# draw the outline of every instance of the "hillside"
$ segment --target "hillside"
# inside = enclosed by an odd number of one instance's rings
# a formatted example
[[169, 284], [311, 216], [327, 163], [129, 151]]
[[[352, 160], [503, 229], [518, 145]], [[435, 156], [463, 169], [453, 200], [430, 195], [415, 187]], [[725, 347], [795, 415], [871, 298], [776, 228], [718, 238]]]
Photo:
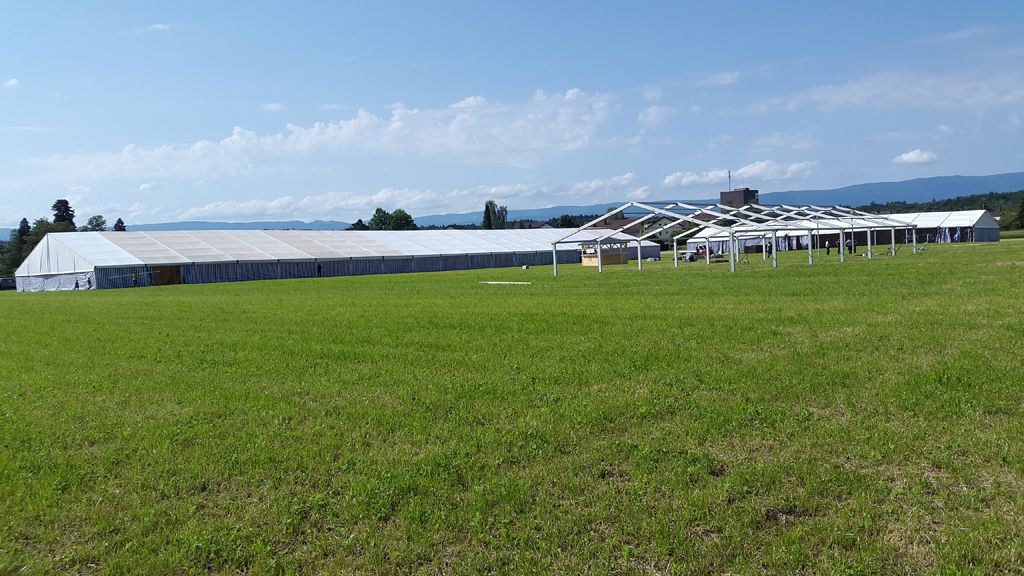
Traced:
[[917, 212], [971, 210], [987, 209], [997, 215], [1008, 212], [1016, 211], [1024, 199], [1024, 189], [1013, 192], [977, 194], [924, 202], [917, 202], [897, 201], [882, 203], [875, 202], [858, 206], [857, 209], [877, 213]]
[[[910, 202], [924, 202], [980, 194], [1024, 189], [1024, 172], [982, 176], [948, 176], [912, 179], [907, 181], [866, 183], [831, 189], [762, 192], [760, 199], [762, 204], [818, 204], [831, 205], [838, 204], [851, 206], [899, 201]], [[624, 202], [584, 205], [562, 205], [545, 208], [520, 210], [509, 209], [508, 220], [548, 220], [564, 214], [587, 214], [602, 213]], [[416, 217], [417, 224], [424, 225], [479, 224], [481, 217], [480, 212], [422, 216]], [[717, 198], [684, 200], [693, 204], [704, 204], [718, 202]], [[666, 197], [662, 202], [674, 200]]]

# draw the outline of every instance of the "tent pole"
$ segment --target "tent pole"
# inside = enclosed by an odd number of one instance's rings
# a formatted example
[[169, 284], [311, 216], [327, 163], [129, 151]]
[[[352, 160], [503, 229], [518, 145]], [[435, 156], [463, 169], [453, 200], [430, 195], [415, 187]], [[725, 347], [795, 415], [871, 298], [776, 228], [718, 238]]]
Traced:
[[557, 277], [558, 273], [557, 250], [557, 246], [554, 242], [552, 245], [553, 267], [553, 277]]
[[735, 245], [735, 241], [734, 232], [730, 231], [729, 239], [730, 249], [730, 271], [735, 273], [735, 254], [734, 249]]
[[637, 239], [637, 256], [638, 270], [642, 270], [642, 241]]
[[813, 266], [813, 236], [812, 231], [808, 230], [808, 264]]
[[767, 260], [766, 235], [762, 235], [762, 248], [763, 260]]
[[602, 259], [603, 261], [602, 248], [602, 243], [599, 239], [597, 243], [598, 267], [598, 271], [599, 273], [603, 271], [603, 264]]
[[918, 251], [917, 246], [917, 244], [916, 227], [911, 229], [912, 233], [912, 237], [913, 245], [912, 253], [916, 255]]
[[867, 258], [872, 259], [872, 231], [871, 227], [866, 229], [867, 233], [866, 237], [867, 239]]
[[772, 233], [773, 242], [772, 247], [772, 261], [773, 270], [778, 268], [778, 251], [777, 232], [773, 230]]
[[679, 264], [678, 259], [678, 238], [673, 236], [673, 259], [674, 267], [678, 267]]
[[891, 227], [890, 231], [891, 235], [891, 246], [892, 256], [895, 257], [896, 255], [896, 242], [895, 235], [896, 229]]
[[845, 242], [845, 230], [840, 227], [840, 244], [839, 246], [840, 262], [843, 263], [845, 262], [845, 253], [846, 249]]

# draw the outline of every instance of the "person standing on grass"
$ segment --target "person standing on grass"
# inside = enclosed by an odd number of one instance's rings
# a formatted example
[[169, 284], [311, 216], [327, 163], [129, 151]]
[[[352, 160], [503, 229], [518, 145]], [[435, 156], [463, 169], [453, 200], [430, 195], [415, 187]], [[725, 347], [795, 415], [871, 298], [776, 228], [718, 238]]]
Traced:
[[830, 241], [828, 240], [826, 240], [825, 245], [826, 251], [826, 255], [830, 255]]

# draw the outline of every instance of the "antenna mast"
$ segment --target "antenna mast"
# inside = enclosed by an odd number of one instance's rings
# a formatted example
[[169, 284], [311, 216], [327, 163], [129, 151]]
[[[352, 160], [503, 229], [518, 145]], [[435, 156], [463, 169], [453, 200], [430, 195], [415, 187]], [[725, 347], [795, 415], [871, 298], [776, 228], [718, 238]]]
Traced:
[[731, 170], [732, 169], [728, 170], [728, 191], [732, 191], [731, 180]]

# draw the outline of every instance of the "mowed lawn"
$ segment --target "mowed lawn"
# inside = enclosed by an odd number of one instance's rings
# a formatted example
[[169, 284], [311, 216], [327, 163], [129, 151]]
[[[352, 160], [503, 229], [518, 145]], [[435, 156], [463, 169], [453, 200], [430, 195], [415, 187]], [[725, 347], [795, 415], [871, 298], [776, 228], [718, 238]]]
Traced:
[[[829, 259], [808, 268], [804, 252], [784, 254], [776, 272], [755, 256], [731, 275], [726, 264], [611, 266], [602, 274], [579, 267], [513, 269], [43, 294], [0, 293], [4, 339], [0, 359], [0, 574], [71, 573], [594, 573], [1018, 573], [1024, 563], [1024, 239], [995, 244], [930, 247], [920, 256]], [[484, 281], [531, 281], [532, 285], [484, 285]]]

